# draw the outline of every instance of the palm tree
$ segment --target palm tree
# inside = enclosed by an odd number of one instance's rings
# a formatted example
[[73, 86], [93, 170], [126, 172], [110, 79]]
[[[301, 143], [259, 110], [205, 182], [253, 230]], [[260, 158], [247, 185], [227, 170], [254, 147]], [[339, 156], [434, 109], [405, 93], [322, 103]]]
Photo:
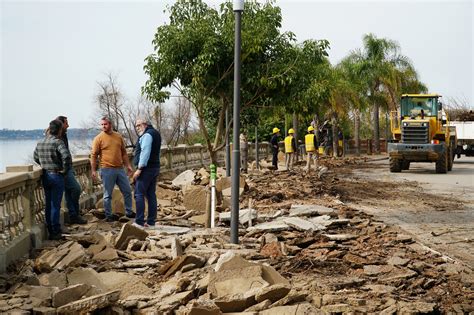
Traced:
[[373, 34], [366, 34], [363, 38], [363, 49], [354, 51], [353, 56], [360, 64], [360, 70], [365, 79], [367, 86], [367, 96], [371, 105], [373, 106], [373, 137], [375, 141], [375, 153], [380, 153], [380, 142], [379, 117], [380, 105], [384, 105], [387, 109], [391, 104], [395, 104], [401, 90], [401, 79], [400, 75], [410, 69], [415, 73], [412, 65], [410, 61], [407, 57], [400, 54], [400, 46], [395, 41], [384, 38], [378, 38]]

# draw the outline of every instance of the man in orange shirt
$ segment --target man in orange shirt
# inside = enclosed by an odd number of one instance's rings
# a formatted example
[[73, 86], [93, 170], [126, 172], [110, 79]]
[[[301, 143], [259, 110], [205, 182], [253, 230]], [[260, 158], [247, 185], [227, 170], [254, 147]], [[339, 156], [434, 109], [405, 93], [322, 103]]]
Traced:
[[129, 177], [133, 171], [127, 154], [123, 137], [118, 133], [112, 130], [112, 125], [109, 118], [104, 117], [100, 120], [102, 132], [94, 138], [92, 146], [91, 159], [92, 178], [94, 181], [97, 177], [96, 167], [98, 155], [100, 159], [100, 173], [104, 189], [104, 193], [103, 197], [106, 220], [108, 222], [116, 221], [116, 217], [112, 214], [112, 192], [116, 183], [123, 195], [126, 214], [127, 218], [134, 218], [135, 214], [132, 210], [132, 192], [128, 177], [124, 170], [124, 166], [127, 168]]

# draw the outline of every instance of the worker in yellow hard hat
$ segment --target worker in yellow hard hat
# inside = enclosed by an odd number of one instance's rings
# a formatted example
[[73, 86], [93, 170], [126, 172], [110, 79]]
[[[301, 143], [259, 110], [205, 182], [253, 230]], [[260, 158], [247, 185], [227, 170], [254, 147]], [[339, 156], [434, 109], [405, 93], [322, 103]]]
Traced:
[[288, 131], [288, 135], [284, 140], [285, 147], [286, 167], [287, 170], [292, 170], [293, 166], [294, 155], [296, 151], [296, 141], [293, 135], [294, 135], [294, 130], [295, 129], [291, 128]]
[[280, 134], [280, 128], [279, 130], [276, 126], [274, 129], [273, 127], [272, 136], [270, 141], [272, 148], [272, 164], [274, 169], [277, 170], [278, 168], [278, 137]]
[[316, 161], [315, 162], [315, 168], [319, 167], [318, 166], [318, 161], [319, 157], [317, 147], [318, 149], [317, 141], [316, 137], [314, 133], [315, 130], [313, 126], [309, 126], [307, 130], [309, 132], [308, 133], [305, 137], [305, 147], [307, 155], [307, 161], [306, 170], [309, 174], [311, 168], [312, 160]]

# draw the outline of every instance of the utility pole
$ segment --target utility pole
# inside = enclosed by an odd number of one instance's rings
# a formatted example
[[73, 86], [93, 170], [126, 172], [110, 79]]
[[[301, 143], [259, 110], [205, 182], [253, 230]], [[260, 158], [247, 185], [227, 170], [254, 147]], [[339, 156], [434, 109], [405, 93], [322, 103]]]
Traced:
[[225, 162], [226, 172], [226, 177], [230, 177], [231, 176], [231, 172], [230, 151], [230, 145], [229, 136], [230, 138], [229, 129], [229, 108], [226, 108], [225, 116], [225, 120], [226, 130], [225, 128], [226, 134], [225, 133], [226, 149]]
[[235, 244], [239, 243], [238, 237], [239, 215], [239, 198], [240, 166], [240, 141], [239, 137], [240, 133], [240, 104], [241, 66], [241, 16], [244, 9], [244, 0], [234, 0], [233, 5], [235, 20], [234, 60], [234, 82], [233, 115], [233, 156], [232, 177], [231, 200], [232, 204], [231, 215], [231, 242]]

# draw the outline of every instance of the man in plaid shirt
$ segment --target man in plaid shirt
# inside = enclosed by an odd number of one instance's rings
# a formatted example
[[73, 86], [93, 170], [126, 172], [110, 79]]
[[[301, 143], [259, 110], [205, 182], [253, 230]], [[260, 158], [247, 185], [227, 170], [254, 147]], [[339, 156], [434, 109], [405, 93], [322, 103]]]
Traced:
[[60, 209], [65, 185], [64, 180], [64, 176], [72, 166], [72, 159], [69, 151], [61, 139], [62, 127], [62, 122], [58, 120], [54, 120], [50, 122], [46, 137], [38, 142], [34, 152], [34, 160], [43, 168], [42, 180], [45, 196], [45, 209], [46, 223], [50, 240], [58, 240], [62, 238], [60, 222]]

